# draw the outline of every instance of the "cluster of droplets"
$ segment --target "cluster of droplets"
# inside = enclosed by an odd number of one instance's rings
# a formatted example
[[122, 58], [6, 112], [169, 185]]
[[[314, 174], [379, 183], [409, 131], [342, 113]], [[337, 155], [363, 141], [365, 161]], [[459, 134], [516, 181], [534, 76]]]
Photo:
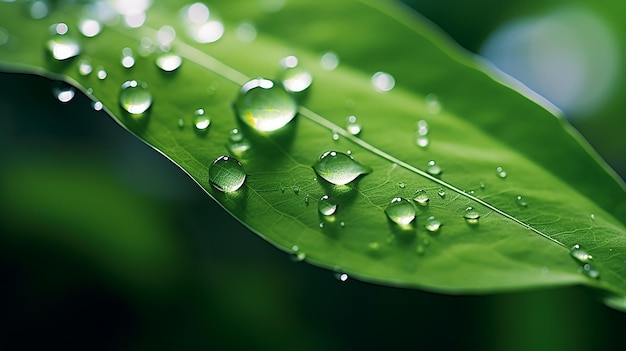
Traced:
[[416, 144], [420, 147], [424, 148], [428, 146], [430, 142], [429, 139], [428, 135], [429, 131], [428, 124], [425, 120], [421, 120], [417, 122], [416, 139]]
[[571, 247], [570, 252], [571, 257], [575, 260], [580, 264], [579, 271], [585, 275], [589, 277], [594, 279], [598, 279], [600, 275], [599, 271], [595, 267], [592, 262], [593, 258], [586, 250], [582, 249], [580, 245], [578, 244]]

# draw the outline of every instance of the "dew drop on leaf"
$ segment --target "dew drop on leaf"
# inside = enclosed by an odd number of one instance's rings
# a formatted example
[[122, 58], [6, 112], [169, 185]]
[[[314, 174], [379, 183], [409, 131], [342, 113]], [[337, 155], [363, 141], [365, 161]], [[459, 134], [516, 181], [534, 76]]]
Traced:
[[94, 37], [100, 33], [102, 29], [102, 26], [100, 22], [94, 19], [88, 18], [84, 18], [79, 21], [79, 30], [83, 36], [90, 38]]
[[362, 129], [361, 125], [358, 122], [357, 117], [353, 115], [346, 117], [346, 120], [347, 124], [346, 128], [349, 133], [353, 135], [357, 135], [361, 133]]
[[339, 58], [338, 56], [335, 52], [329, 51], [323, 54], [321, 58], [321, 62], [322, 68], [329, 71], [333, 70], [337, 68], [339, 64]]
[[442, 225], [442, 223], [433, 216], [429, 216], [425, 223], [425, 229], [430, 232], [436, 232], [439, 230]]
[[165, 53], [158, 56], [156, 60], [156, 64], [162, 71], [167, 72], [172, 72], [178, 69], [182, 64], [182, 60], [181, 56], [171, 53]]
[[389, 91], [393, 89], [395, 85], [395, 81], [394, 77], [387, 73], [383, 72], [376, 72], [371, 79], [372, 84], [377, 91], [381, 92], [385, 92]]
[[464, 214], [464, 218], [468, 224], [475, 225], [479, 223], [480, 216], [478, 212], [472, 207], [467, 207]]
[[445, 198], [446, 192], [444, 188], [440, 188], [437, 193], [438, 193], [438, 194], [441, 198]]
[[416, 217], [416, 213], [414, 208], [410, 201], [404, 198], [396, 197], [391, 200], [390, 204], [386, 207], [384, 211], [389, 219], [397, 224], [402, 225], [407, 225], [413, 221]]
[[177, 122], [177, 124], [179, 129], [183, 129], [185, 124], [183, 118], [179, 118]]
[[430, 93], [425, 96], [425, 100], [427, 111], [431, 114], [438, 114], [441, 110], [441, 106], [438, 98], [436, 94]]
[[98, 66], [96, 70], [96, 75], [99, 80], [103, 80], [107, 78], [108, 74], [104, 68], [100, 66]]
[[204, 3], [197, 2], [183, 7], [180, 12], [181, 20], [188, 36], [193, 40], [199, 43], [211, 43], [220, 39], [224, 33], [224, 26], [220, 19], [216, 15], [214, 11], [210, 10]]
[[520, 194], [516, 198], [516, 200], [517, 204], [521, 207], [527, 207], [528, 204], [527, 203]]
[[303, 261], [306, 257], [306, 255], [297, 245], [293, 245], [291, 249], [292, 249], [292, 254], [291, 256], [293, 261], [295, 262], [299, 262]]
[[330, 216], [335, 214], [337, 209], [338, 205], [332, 201], [331, 200], [328, 195], [323, 195], [319, 201], [318, 202], [318, 209], [319, 213], [325, 216]]
[[507, 172], [501, 167], [497, 167], [496, 169], [496, 173], [498, 177], [503, 179], [507, 177]]
[[243, 85], [235, 102], [234, 107], [240, 120], [255, 129], [262, 132], [270, 132], [275, 131], [283, 127], [293, 119], [297, 112], [298, 106], [294, 98], [279, 85], [270, 80], [262, 78], [257, 78], [249, 81]]
[[93, 68], [88, 60], [84, 59], [83, 59], [78, 62], [78, 70], [79, 74], [83, 76], [87, 76], [92, 73], [93, 69]]
[[199, 109], [195, 110], [193, 114], [193, 125], [195, 130], [200, 133], [205, 133], [208, 129], [211, 123], [209, 116], [207, 116], [204, 110], [205, 109]]
[[582, 273], [586, 276], [593, 279], [598, 279], [600, 275], [600, 273], [593, 265], [589, 263], [586, 263], [580, 267], [579, 270]]
[[128, 47], [126, 47], [122, 49], [122, 54], [121, 63], [124, 68], [130, 68], [134, 66], [135, 64], [135, 59], [133, 55], [132, 49]]
[[293, 93], [299, 93], [304, 91], [310, 87], [312, 83], [312, 76], [310, 72], [299, 64], [297, 57], [293, 56], [288, 56], [280, 60], [281, 69], [278, 75], [278, 78], [286, 90]]
[[430, 200], [429, 196], [428, 195], [425, 190], [421, 189], [421, 190], [416, 191], [414, 195], [414, 201], [418, 204], [422, 206], [427, 206]]
[[417, 124], [417, 134], [421, 136], [425, 136], [429, 133], [428, 124], [425, 120], [419, 120]]
[[103, 109], [103, 105], [102, 102], [98, 101], [94, 101], [92, 104], [92, 107], [94, 111], [101, 111]]
[[239, 130], [235, 128], [230, 131], [229, 135], [228, 144], [228, 148], [232, 153], [237, 154], [241, 154], [250, 149], [250, 144], [248, 141]]
[[428, 162], [427, 165], [426, 171], [430, 174], [434, 176], [437, 176], [441, 174], [442, 172], [442, 170], [440, 166], [433, 160], [432, 160]]
[[77, 40], [72, 35], [68, 27], [65, 23], [56, 23], [51, 26], [49, 30], [50, 34], [50, 38], [47, 42], [47, 49], [53, 58], [59, 61], [66, 60], [77, 56], [81, 53], [81, 48]]
[[353, 181], [361, 175], [367, 174], [372, 172], [372, 168], [361, 164], [355, 160], [350, 156], [340, 152], [332, 151], [328, 151], [321, 155], [318, 161], [312, 166], [317, 175], [330, 183], [337, 185], [344, 185]]
[[573, 258], [579, 262], [584, 263], [588, 263], [594, 258], [589, 254], [588, 254], [586, 250], [582, 249], [579, 244], [575, 244], [570, 250], [570, 254]]
[[424, 135], [418, 135], [416, 138], [416, 144], [420, 147], [424, 148], [428, 146], [430, 142], [428, 136]]
[[120, 104], [124, 110], [133, 115], [142, 115], [152, 106], [152, 94], [149, 92], [145, 83], [141, 83], [135, 80], [123, 82], [119, 98]]
[[242, 165], [238, 160], [229, 156], [220, 156], [209, 166], [209, 182], [214, 188], [222, 192], [232, 192], [236, 191], [242, 187], [246, 179], [246, 175]]
[[339, 133], [335, 131], [334, 130], [332, 134], [332, 138], [334, 141], [338, 141], [340, 137]]
[[401, 181], [402, 182], [398, 182], [397, 185], [400, 189], [404, 189], [406, 186], [406, 184], [405, 183]]
[[251, 42], [255, 40], [257, 35], [257, 31], [255, 27], [252, 23], [247, 22], [243, 22], [238, 25], [236, 29], [236, 35], [239, 40], [246, 43]]
[[160, 49], [165, 52], [170, 50], [172, 42], [176, 39], [176, 32], [174, 28], [170, 26], [166, 25], [161, 27], [157, 32], [156, 39]]
[[70, 85], [64, 82], [56, 82], [52, 89], [53, 94], [59, 102], [65, 103], [70, 102], [74, 98], [75, 94], [75, 89]]
[[30, 16], [34, 19], [40, 19], [44, 18], [49, 15], [50, 10], [50, 6], [48, 2], [48, 1], [39, 0], [37, 1], [33, 1], [29, 8], [29, 12]]
[[335, 273], [335, 278], [341, 282], [346, 282], [349, 278], [348, 274], [344, 273]]

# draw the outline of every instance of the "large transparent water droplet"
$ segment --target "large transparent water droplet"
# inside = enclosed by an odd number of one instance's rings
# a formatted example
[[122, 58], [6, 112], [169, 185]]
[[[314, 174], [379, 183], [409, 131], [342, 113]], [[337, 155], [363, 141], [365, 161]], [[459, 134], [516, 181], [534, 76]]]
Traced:
[[47, 48], [53, 58], [60, 61], [66, 60], [77, 56], [81, 53], [81, 48], [77, 40], [71, 34], [68, 27], [65, 23], [55, 23], [49, 29], [51, 37], [47, 43]]
[[205, 109], [197, 109], [193, 114], [193, 125], [196, 131], [200, 133], [206, 133], [211, 123], [209, 116], [207, 116], [204, 110]]
[[318, 210], [322, 215], [327, 216], [335, 215], [338, 205], [331, 200], [328, 195], [323, 195], [319, 201], [318, 202]]
[[278, 78], [286, 90], [294, 93], [298, 93], [302, 92], [310, 87], [312, 83], [312, 76], [310, 72], [299, 64], [298, 59], [294, 56], [287, 56], [280, 61], [281, 69], [279, 73]]
[[102, 26], [100, 22], [94, 19], [88, 18], [86, 18], [79, 21], [79, 29], [82, 35], [89, 38], [94, 37], [100, 33], [102, 29]]
[[362, 129], [362, 128], [358, 121], [356, 116], [352, 115], [346, 118], [347, 125], [346, 129], [349, 133], [353, 135], [357, 135], [361, 133]]
[[463, 216], [468, 224], [475, 225], [479, 223], [480, 216], [478, 212], [472, 207], [467, 207], [464, 216]]
[[395, 87], [395, 81], [394, 77], [387, 73], [383, 72], [376, 72], [371, 79], [372, 84], [377, 91], [381, 92], [385, 92], [389, 91]]
[[570, 250], [570, 254], [573, 258], [582, 263], [586, 263], [590, 262], [593, 258], [587, 251], [581, 248], [579, 244], [575, 244]]
[[171, 53], [165, 53], [156, 58], [156, 64], [159, 68], [165, 72], [171, 72], [177, 70], [182, 64], [182, 58], [178, 55]]
[[427, 206], [430, 200], [429, 196], [428, 195], [425, 190], [422, 189], [415, 192], [414, 197], [414, 201], [418, 204], [422, 206]]
[[224, 33], [224, 25], [215, 13], [208, 8], [204, 3], [196, 2], [197, 3], [189, 4], [181, 9], [180, 16], [187, 33], [190, 38], [199, 43], [211, 43], [220, 39]]
[[132, 115], [142, 115], [152, 106], [152, 96], [145, 83], [141, 83], [135, 80], [130, 81], [127, 81], [122, 84], [119, 100], [123, 109]]
[[384, 211], [389, 219], [397, 224], [402, 225], [407, 225], [413, 221], [416, 217], [416, 213], [415, 209], [409, 200], [399, 197], [397, 197], [392, 199], [390, 204], [386, 207]]
[[344, 185], [353, 181], [359, 176], [372, 172], [371, 168], [361, 164], [353, 159], [352, 157], [343, 153], [334, 151], [328, 151], [321, 155], [318, 161], [312, 166], [317, 175], [330, 183], [337, 185]]
[[262, 78], [257, 78], [249, 81], [243, 85], [235, 102], [234, 106], [237, 114], [241, 121], [255, 129], [262, 132], [270, 132], [275, 131], [283, 127], [293, 119], [297, 113], [298, 105], [293, 97], [279, 85], [270, 80]]
[[246, 174], [240, 162], [234, 158], [227, 156], [220, 156], [209, 166], [209, 182], [214, 188], [222, 192], [232, 192], [241, 188], [246, 180]]
[[442, 172], [442, 170], [440, 166], [433, 160], [432, 160], [428, 162], [427, 165], [426, 171], [430, 174], [434, 176], [437, 176], [441, 174]]
[[426, 220], [425, 225], [425, 229], [430, 232], [437, 232], [440, 228], [442, 225], [442, 223], [433, 216], [431, 216]]
[[64, 82], [59, 82], [53, 85], [53, 94], [57, 99], [59, 101], [63, 103], [65, 103], [69, 102], [74, 98], [75, 94], [75, 90], [73, 87], [68, 84]]

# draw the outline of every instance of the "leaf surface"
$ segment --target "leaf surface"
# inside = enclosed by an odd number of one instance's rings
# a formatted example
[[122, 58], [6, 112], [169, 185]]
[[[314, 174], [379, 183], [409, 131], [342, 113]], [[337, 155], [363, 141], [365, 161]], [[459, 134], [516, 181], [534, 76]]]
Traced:
[[[257, 2], [230, 1], [216, 4], [210, 8], [221, 14], [225, 29], [223, 37], [214, 43], [198, 44], [189, 38], [179, 20], [182, 4], [171, 0], [155, 3], [148, 11], [145, 26], [129, 29], [120, 21], [107, 25], [93, 38], [80, 37], [81, 55], [66, 61], [55, 61], [45, 49], [51, 24], [65, 22], [74, 32], [87, 11], [81, 7], [54, 10], [40, 21], [29, 18], [26, 3], [1, 3], [0, 17], [8, 39], [0, 47], [0, 66], [5, 70], [36, 73], [68, 81], [100, 102], [115, 120], [181, 167], [212, 197], [243, 224], [279, 248], [311, 262], [367, 281], [453, 293], [478, 293], [579, 284], [590, 286], [606, 295], [609, 306], [626, 308], [626, 195], [624, 184], [552, 108], [528, 91], [510, 88], [512, 84], [463, 52], [418, 17], [400, 7], [380, 1], [289, 1], [278, 12], [268, 12]], [[313, 86], [303, 95], [299, 116], [282, 130], [267, 136], [240, 124], [231, 106], [240, 88], [250, 77], [278, 77], [280, 59], [292, 54], [313, 74]], [[316, 176], [312, 166], [325, 151], [349, 152], [360, 163], [373, 169], [345, 187], [333, 186]], [[220, 155], [232, 155], [242, 163], [248, 176], [244, 187], [235, 193], [221, 193], [209, 185], [208, 166]], [[147, 118], [139, 123], [120, 108], [119, 98], [121, 83], [130, 80], [146, 81], [154, 101]], [[171, 50], [183, 58], [182, 66], [174, 72], [164, 73], [155, 64], [159, 52], [142, 54], [142, 43], [158, 41], [157, 31], [167, 24], [177, 31]], [[427, 206], [412, 203], [417, 219], [403, 228], [386, 218], [384, 210], [395, 196], [412, 200], [417, 190], [424, 190], [430, 199]], [[569, 255], [570, 247], [577, 243], [593, 256], [592, 266], [601, 274], [597, 280], [580, 273], [582, 264]], [[371, 78], [376, 71], [389, 72], [395, 79], [395, 88], [384, 93], [373, 88]], [[201, 107], [212, 120], [206, 135], [193, 130], [193, 112]], [[233, 128], [241, 129], [251, 148], [241, 153], [233, 149], [229, 137]], [[318, 202], [325, 194], [338, 205], [334, 217], [319, 214]], [[319, 59], [327, 50], [337, 53], [341, 63], [335, 70], [324, 69]], [[429, 146], [416, 146], [417, 122], [427, 121]], [[346, 117], [356, 115], [364, 130], [356, 137], [346, 131]], [[132, 68], [124, 68], [120, 62], [123, 48], [132, 48], [136, 62]], [[254, 24], [257, 36], [252, 42], [241, 39], [241, 23]], [[481, 216], [477, 225], [468, 224], [463, 217], [470, 206]], [[432, 159], [443, 169], [441, 174], [433, 177], [425, 170]], [[432, 233], [425, 226], [432, 215], [443, 225]], [[86, 59], [95, 71], [82, 76], [77, 67]], [[106, 79], [96, 77], [98, 67], [107, 71]], [[508, 175], [502, 179], [495, 170], [500, 166]]]

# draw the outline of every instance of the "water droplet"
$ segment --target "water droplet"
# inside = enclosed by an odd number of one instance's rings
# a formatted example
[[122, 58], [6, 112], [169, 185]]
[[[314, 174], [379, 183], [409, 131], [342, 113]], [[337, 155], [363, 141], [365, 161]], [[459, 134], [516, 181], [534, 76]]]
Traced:
[[407, 225], [415, 219], [416, 215], [415, 209], [409, 200], [399, 197], [395, 197], [397, 198], [392, 199], [390, 204], [386, 207], [384, 211], [389, 219], [396, 223], [400, 225]]
[[289, 92], [298, 93], [303, 91], [310, 87], [312, 83], [312, 75], [308, 70], [299, 65], [298, 60], [295, 56], [288, 56], [279, 61], [282, 68], [279, 73], [278, 78], [281, 82], [284, 88]]
[[420, 245], [418, 244], [415, 249], [416, 254], [419, 256], [423, 256], [425, 252], [425, 249], [423, 245]]
[[498, 176], [499, 177], [503, 179], [507, 177], [507, 172], [501, 167], [497, 167], [496, 169], [496, 173]]
[[230, 131], [229, 138], [229, 142], [228, 147], [231, 152], [235, 154], [242, 154], [250, 148], [250, 144], [248, 141], [239, 130], [235, 128]]
[[339, 224], [341, 228], [345, 228], [345, 224], [346, 225], [344, 221], [341, 221]]
[[594, 279], [598, 279], [600, 274], [598, 270], [592, 265], [589, 263], [585, 264], [579, 268], [579, 271], [588, 277]]
[[403, 182], [398, 182], [397, 185], [400, 189], [404, 189], [406, 186], [407, 185]]
[[239, 118], [244, 122], [258, 131], [267, 132], [275, 131], [283, 127], [293, 119], [297, 113], [298, 105], [293, 97], [279, 85], [270, 80], [262, 78], [257, 78], [249, 81], [243, 85], [234, 104], [235, 109]]
[[428, 136], [422, 135], [418, 135], [416, 138], [416, 144], [420, 147], [424, 148], [428, 146], [429, 144], [429, 140]]
[[324, 222], [320, 222], [319, 225], [320, 229], [323, 229], [324, 227]]
[[199, 43], [211, 43], [220, 39], [224, 33], [224, 25], [215, 13], [208, 8], [205, 4], [198, 2], [190, 4], [182, 8], [180, 14], [183, 24], [189, 37]]
[[89, 38], [94, 37], [100, 33], [102, 29], [102, 26], [98, 20], [87, 18], [85, 19], [80, 20], [79, 25], [79, 29], [82, 35]]
[[196, 131], [200, 133], [206, 133], [211, 123], [210, 117], [206, 115], [204, 109], [201, 109], [201, 108], [194, 111], [193, 116], [193, 125]]
[[99, 80], [103, 80], [106, 79], [108, 75], [106, 71], [103, 67], [99, 66], [98, 66], [96, 70], [96, 75]]
[[387, 73], [383, 72], [377, 72], [371, 77], [372, 84], [377, 91], [382, 92], [386, 92], [392, 90], [395, 85], [395, 81], [394, 77]]
[[484, 190], [485, 188], [486, 187], [484, 182], [480, 182], [479, 187], [480, 185], [480, 188]]
[[446, 192], [444, 188], [440, 188], [438, 191], [438, 194], [442, 199], [445, 198]]
[[236, 33], [237, 38], [241, 41], [244, 42], [251, 42], [255, 40], [257, 35], [257, 31], [255, 27], [252, 23], [247, 22], [243, 22], [237, 26]]
[[119, 100], [123, 109], [132, 115], [142, 115], [151, 107], [152, 101], [152, 94], [149, 92], [145, 83], [141, 83], [135, 80], [130, 81], [127, 81], [122, 84]]
[[593, 258], [590, 254], [588, 254], [586, 250], [582, 249], [579, 244], [575, 244], [570, 250], [570, 254], [573, 258], [582, 263], [586, 263], [590, 262]]
[[94, 111], [101, 111], [103, 109], [103, 105], [102, 102], [98, 101], [94, 101], [92, 104], [92, 107]]
[[430, 216], [426, 221], [425, 225], [425, 229], [430, 232], [437, 232], [440, 228], [442, 225], [443, 224], [434, 217], [435, 216]]
[[361, 125], [359, 124], [357, 119], [356, 116], [351, 115], [353, 116], [348, 116], [346, 119], [347, 124], [347, 128], [346, 128], [349, 133], [353, 135], [357, 135], [361, 133], [362, 129]]
[[520, 194], [516, 198], [516, 200], [517, 204], [521, 207], [527, 207], [528, 204], [527, 203]]
[[430, 93], [425, 96], [425, 100], [426, 106], [427, 109], [430, 114], [438, 114], [441, 110], [441, 106], [438, 98], [437, 95]]
[[292, 188], [292, 191], [295, 192], [293, 193], [297, 195], [299, 193], [300, 189], [299, 187], [295, 186]]
[[31, 5], [29, 9], [29, 13], [32, 18], [35, 19], [40, 19], [44, 18], [48, 15], [50, 10], [49, 6], [48, 1], [34, 1]]
[[74, 98], [75, 94], [75, 89], [71, 86], [68, 84], [64, 82], [59, 82], [55, 83], [52, 90], [53, 90], [53, 94], [58, 100], [59, 101], [63, 103], [66, 103], [70, 101]]
[[349, 278], [348, 274], [344, 273], [336, 273], [335, 275], [336, 279], [342, 282], [346, 282]]
[[591, 220], [595, 220], [596, 218], [595, 214], [591, 214], [590, 216]]
[[310, 201], [310, 197], [307, 193], [307, 195], [305, 195], [304, 200], [306, 206], [308, 206]]
[[183, 118], [179, 118], [177, 122], [177, 124], [179, 129], [183, 129], [185, 124]]
[[418, 204], [422, 206], [427, 206], [430, 200], [429, 196], [428, 195], [425, 190], [422, 189], [415, 192], [414, 197], [414, 201]]
[[427, 165], [426, 171], [430, 174], [434, 176], [437, 176], [441, 174], [442, 172], [442, 170], [440, 166], [436, 164], [437, 163], [433, 160], [432, 160], [428, 162]]
[[166, 25], [161, 27], [157, 32], [156, 39], [161, 50], [165, 52], [170, 50], [172, 42], [176, 39], [176, 32], [174, 28], [170, 26]]
[[178, 55], [171, 53], [164, 53], [157, 57], [156, 61], [156, 65], [162, 70], [166, 72], [171, 72], [177, 70], [182, 64], [182, 58]]
[[417, 124], [417, 134], [421, 136], [425, 136], [429, 133], [428, 124], [425, 120], [419, 120]]
[[93, 68], [87, 59], [83, 59], [78, 62], [78, 71], [80, 75], [85, 76], [86, 76], [92, 73], [93, 69]]
[[337, 54], [331, 51], [328, 51], [323, 54], [321, 58], [321, 64], [323, 69], [328, 70], [333, 70], [337, 68], [339, 63], [339, 58]]
[[69, 59], [79, 55], [81, 51], [79, 43], [74, 39], [69, 30], [68, 26], [64, 23], [55, 23], [50, 28], [50, 33], [51, 37], [47, 43], [47, 48], [54, 59], [61, 61]]
[[361, 175], [367, 174], [372, 172], [371, 168], [363, 165], [356, 161], [350, 156], [340, 152], [332, 151], [328, 151], [321, 155], [318, 161], [312, 166], [317, 175], [330, 183], [337, 185], [344, 185], [353, 181]]
[[479, 213], [472, 207], [467, 207], [464, 216], [463, 216], [468, 224], [474, 225], [478, 224], [480, 217]]
[[246, 175], [242, 165], [238, 160], [229, 156], [220, 156], [209, 166], [209, 182], [214, 188], [222, 192], [231, 192], [236, 191], [242, 187], [246, 179]]
[[297, 245], [293, 245], [292, 248], [292, 260], [296, 262], [300, 262], [304, 260], [306, 258], [306, 254], [302, 251], [300, 249]]
[[132, 49], [128, 48], [130, 47], [125, 47], [122, 51], [122, 57], [121, 62], [123, 67], [128, 68], [129, 68], [133, 67], [135, 63], [135, 58], [134, 60]]
[[340, 137], [341, 136], [337, 133], [339, 132], [334, 131], [332, 134], [332, 138], [334, 141], [338, 141]]
[[318, 209], [319, 213], [325, 216], [329, 216], [334, 215], [337, 209], [338, 205], [332, 201], [331, 200], [328, 195], [323, 195], [319, 201], [318, 202]]

